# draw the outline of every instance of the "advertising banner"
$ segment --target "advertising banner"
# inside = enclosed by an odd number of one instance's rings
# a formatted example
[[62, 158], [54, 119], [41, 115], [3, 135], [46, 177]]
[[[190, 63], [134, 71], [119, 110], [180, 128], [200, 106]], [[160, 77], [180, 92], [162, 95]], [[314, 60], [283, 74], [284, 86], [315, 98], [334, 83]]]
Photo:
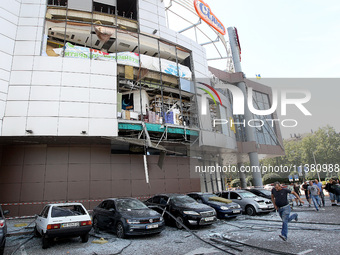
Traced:
[[[66, 43], [64, 48], [53, 49], [55, 53], [61, 55], [64, 49], [64, 57], [76, 58], [93, 59], [108, 61], [117, 61], [118, 64], [139, 67], [139, 54], [131, 52], [118, 52], [116, 60], [116, 53], [107, 53], [97, 50], [79, 46], [73, 45], [70, 43]], [[191, 79], [191, 72], [189, 68], [183, 65], [179, 64], [177, 69], [177, 65], [175, 62], [164, 59], [161, 59], [161, 69], [159, 58], [140, 54], [141, 63], [141, 67], [147, 69], [164, 73], [172, 75], [179, 76], [180, 78]]]

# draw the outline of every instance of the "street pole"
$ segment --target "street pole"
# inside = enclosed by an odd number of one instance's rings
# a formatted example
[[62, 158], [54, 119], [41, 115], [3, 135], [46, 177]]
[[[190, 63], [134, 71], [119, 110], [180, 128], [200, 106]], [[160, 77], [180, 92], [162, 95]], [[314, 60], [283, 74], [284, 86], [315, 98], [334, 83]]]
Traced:
[[316, 169], [319, 181], [321, 183], [320, 175], [317, 169], [317, 165], [315, 157], [315, 153], [314, 155], [315, 152], [314, 151], [312, 152], [315, 166], [315, 170]]
[[[233, 27], [228, 27], [227, 32], [228, 30], [229, 41], [232, 53], [232, 57], [234, 65], [235, 72], [241, 72], [242, 74], [242, 69], [240, 61], [240, 55], [237, 44], [235, 31]], [[256, 187], [261, 187], [263, 186], [261, 173], [259, 169], [259, 162], [257, 150], [248, 153], [251, 167], [255, 166], [257, 170], [252, 172], [254, 185]], [[256, 148], [257, 146], [255, 136], [255, 128], [248, 125], [245, 125], [246, 141], [249, 142], [255, 142]], [[244, 115], [245, 123], [248, 123], [249, 120], [253, 119], [252, 113], [249, 111], [247, 100], [244, 100], [244, 108], [245, 110]], [[247, 88], [245, 82], [241, 82], [237, 83], [237, 87], [241, 89], [244, 95], [244, 98], [247, 98]]]

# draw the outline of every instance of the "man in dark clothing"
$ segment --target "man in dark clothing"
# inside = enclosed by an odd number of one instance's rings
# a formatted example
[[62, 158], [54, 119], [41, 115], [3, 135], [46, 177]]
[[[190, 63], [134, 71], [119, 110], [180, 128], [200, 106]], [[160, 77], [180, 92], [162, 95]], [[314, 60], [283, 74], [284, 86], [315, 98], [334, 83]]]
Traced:
[[288, 201], [287, 196], [290, 192], [291, 193], [302, 203], [304, 203], [296, 192], [288, 189], [282, 188], [282, 187], [279, 182], [276, 182], [274, 187], [272, 191], [271, 199], [273, 203], [276, 210], [278, 211], [283, 223], [282, 226], [282, 230], [280, 235], [279, 236], [282, 240], [286, 241], [287, 240], [288, 232], [288, 223], [293, 220], [298, 220], [298, 215], [295, 213], [290, 216], [291, 209]]
[[336, 196], [336, 190], [334, 189], [336, 182], [331, 178], [327, 184], [326, 183], [325, 190], [327, 190], [329, 192], [329, 196], [332, 204], [332, 206], [337, 206], [336, 202], [335, 204]]
[[308, 201], [309, 205], [310, 208], [311, 206], [311, 198], [309, 196], [308, 191], [308, 187], [309, 185], [307, 181], [304, 181], [306, 182], [302, 185], [302, 189], [303, 189], [305, 193], [306, 199]]

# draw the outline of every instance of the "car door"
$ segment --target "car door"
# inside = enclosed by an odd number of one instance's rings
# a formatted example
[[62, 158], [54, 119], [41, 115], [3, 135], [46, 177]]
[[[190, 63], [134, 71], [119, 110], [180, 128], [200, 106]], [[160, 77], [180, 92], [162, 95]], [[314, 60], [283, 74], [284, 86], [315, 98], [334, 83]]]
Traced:
[[117, 215], [119, 214], [116, 207], [115, 202], [113, 200], [109, 200], [107, 204], [106, 203], [105, 217], [106, 221], [105, 222], [107, 227], [112, 227], [116, 225], [117, 220], [119, 220], [119, 217]]
[[226, 199], [231, 199], [229, 198], [230, 196], [230, 192], [223, 192], [219, 194], [219, 196]]
[[243, 211], [244, 209], [246, 205], [245, 206], [244, 202], [239, 194], [235, 192], [231, 191], [229, 195], [229, 198], [234, 202], [240, 205], [242, 207]]
[[160, 213], [162, 213], [162, 209], [158, 207], [161, 207], [160, 202], [160, 196], [155, 196], [151, 198], [152, 199], [147, 200], [147, 205], [149, 208], [154, 210]]
[[38, 215], [36, 221], [36, 225], [37, 231], [41, 234], [46, 233], [48, 222], [48, 216], [50, 208], [50, 205], [46, 205], [48, 206], [45, 206], [40, 215]]
[[105, 218], [106, 216], [105, 212], [108, 201], [109, 200], [106, 200], [99, 204], [95, 210], [95, 217], [97, 221], [98, 225], [98, 227], [104, 228], [106, 227]]

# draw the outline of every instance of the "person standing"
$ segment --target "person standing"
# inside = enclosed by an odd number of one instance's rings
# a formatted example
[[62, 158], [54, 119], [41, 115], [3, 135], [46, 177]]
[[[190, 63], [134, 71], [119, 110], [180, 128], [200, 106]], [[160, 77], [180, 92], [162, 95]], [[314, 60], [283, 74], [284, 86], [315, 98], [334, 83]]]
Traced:
[[[295, 182], [294, 185], [294, 189], [295, 193], [297, 193], [300, 198], [301, 196], [301, 192], [300, 191], [299, 184], [298, 186]], [[295, 200], [297, 204], [299, 207], [300, 206], [302, 206], [301, 202], [299, 202], [299, 205], [298, 204], [298, 200], [296, 197], [296, 200]]]
[[334, 186], [335, 192], [337, 203], [338, 207], [340, 204], [340, 183], [339, 179], [336, 179], [335, 184], [335, 188]]
[[313, 185], [313, 181], [310, 181], [309, 184], [308, 191], [309, 195], [312, 199], [314, 206], [317, 212], [318, 210], [319, 212], [318, 204], [320, 207], [321, 202], [320, 201], [319, 194], [320, 196], [320, 190], [318, 186], [317, 185]]
[[315, 179], [314, 184], [315, 185], [319, 188], [320, 192], [320, 198], [322, 202], [322, 206], [325, 207], [325, 202], [323, 190], [322, 183], [317, 180], [319, 179]]
[[279, 182], [275, 182], [275, 185], [271, 192], [271, 199], [273, 204], [275, 208], [278, 212], [282, 220], [282, 228], [281, 233], [279, 236], [282, 240], [286, 241], [288, 236], [288, 223], [292, 221], [293, 220], [298, 221], [298, 215], [295, 213], [291, 215], [290, 216], [291, 209], [287, 198], [288, 194], [292, 193], [301, 203], [304, 203], [296, 192], [285, 188], [282, 188], [281, 184]]
[[309, 206], [310, 208], [311, 206], [311, 199], [308, 194], [308, 187], [309, 185], [307, 181], [305, 181], [305, 182], [302, 186], [302, 188], [304, 191], [307, 202], [308, 200]]
[[335, 194], [336, 192], [333, 185], [335, 185], [335, 182], [331, 177], [325, 187], [325, 190], [327, 190], [329, 194], [330, 199], [332, 204], [332, 206], [337, 206], [337, 204], [335, 202], [336, 198], [336, 194]]

